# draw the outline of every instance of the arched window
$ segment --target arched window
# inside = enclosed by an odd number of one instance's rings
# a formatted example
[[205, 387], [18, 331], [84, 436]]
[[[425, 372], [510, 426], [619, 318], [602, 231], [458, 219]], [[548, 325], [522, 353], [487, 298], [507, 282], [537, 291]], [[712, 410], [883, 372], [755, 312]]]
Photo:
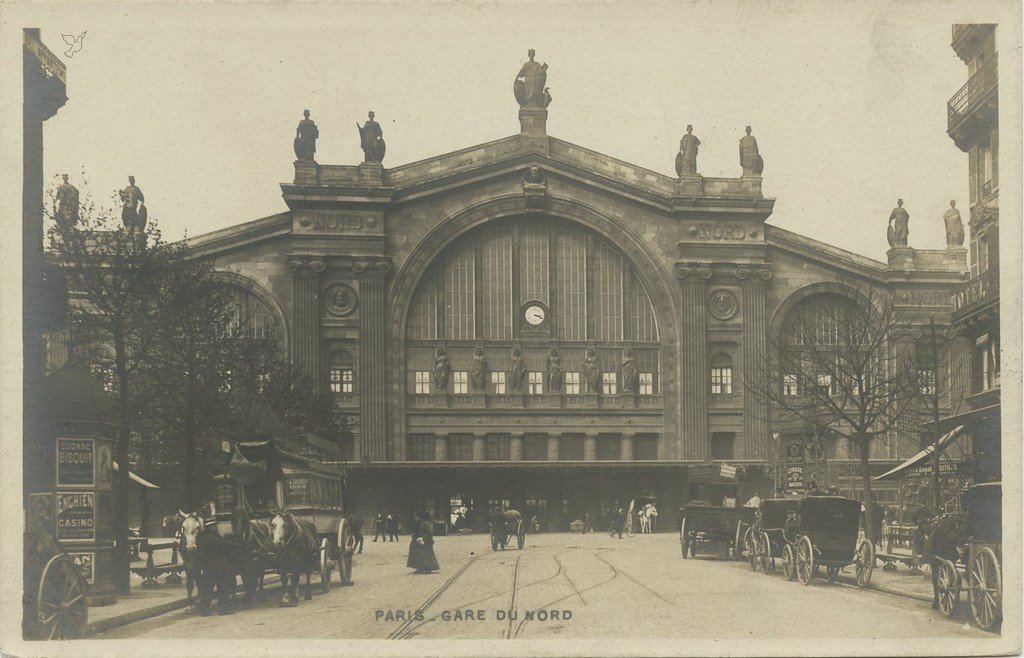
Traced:
[[267, 305], [250, 292], [241, 288], [232, 286], [230, 290], [231, 298], [230, 302], [231, 306], [227, 325], [225, 329], [227, 335], [260, 339], [275, 339], [279, 337], [276, 321], [274, 315]]
[[720, 353], [712, 357], [710, 375], [711, 393], [714, 395], [728, 395], [732, 394], [733, 369], [731, 357], [728, 354]]
[[354, 374], [355, 372], [353, 356], [348, 352], [344, 350], [338, 350], [331, 355], [328, 372], [330, 389], [332, 393], [353, 393], [356, 391]]

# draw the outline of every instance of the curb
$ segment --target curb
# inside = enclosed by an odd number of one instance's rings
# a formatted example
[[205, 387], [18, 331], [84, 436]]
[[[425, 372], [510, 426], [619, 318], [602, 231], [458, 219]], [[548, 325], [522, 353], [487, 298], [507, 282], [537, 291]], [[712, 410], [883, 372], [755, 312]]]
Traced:
[[[187, 596], [153, 606], [121, 614], [88, 624], [85, 637], [91, 637], [108, 631], [115, 628], [158, 616], [181, 609], [186, 608], [189, 604]], [[264, 585], [279, 584], [279, 576], [271, 575], [264, 579]]]

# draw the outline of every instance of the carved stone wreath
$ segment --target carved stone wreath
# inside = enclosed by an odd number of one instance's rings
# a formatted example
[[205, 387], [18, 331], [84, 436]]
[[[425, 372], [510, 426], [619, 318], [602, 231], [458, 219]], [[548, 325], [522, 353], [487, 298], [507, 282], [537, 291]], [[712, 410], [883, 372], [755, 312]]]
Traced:
[[355, 309], [357, 301], [357, 294], [352, 288], [344, 284], [335, 284], [328, 289], [325, 296], [325, 306], [328, 313], [334, 316], [345, 316], [350, 314]]
[[739, 305], [737, 298], [731, 291], [723, 289], [718, 289], [711, 293], [708, 304], [711, 315], [716, 319], [721, 321], [725, 321], [734, 317], [738, 311]]

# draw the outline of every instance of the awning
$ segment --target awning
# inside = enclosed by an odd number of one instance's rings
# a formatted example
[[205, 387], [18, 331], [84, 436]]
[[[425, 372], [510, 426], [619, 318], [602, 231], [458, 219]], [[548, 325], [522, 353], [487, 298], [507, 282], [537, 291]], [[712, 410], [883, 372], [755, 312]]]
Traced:
[[[891, 479], [905, 474], [912, 469], [918, 467], [923, 466], [929, 462], [933, 453], [937, 446], [933, 443], [906, 461], [887, 472], [873, 478], [876, 481]], [[938, 440], [938, 447], [940, 452], [954, 442], [964, 429], [964, 425], [959, 425]]]
[[[960, 425], [964, 426], [969, 434], [975, 432], [977, 427], [988, 425], [994, 427], [994, 431], [998, 434], [1000, 417], [1000, 404], [973, 410], [960, 414], [939, 419], [939, 431], [948, 432]], [[930, 431], [934, 426], [933, 421], [921, 424], [926, 431]]]
[[[160, 487], [146, 480], [129, 470], [129, 479], [144, 487], [152, 489], [160, 489]], [[120, 471], [117, 462], [112, 462], [113, 470]]]

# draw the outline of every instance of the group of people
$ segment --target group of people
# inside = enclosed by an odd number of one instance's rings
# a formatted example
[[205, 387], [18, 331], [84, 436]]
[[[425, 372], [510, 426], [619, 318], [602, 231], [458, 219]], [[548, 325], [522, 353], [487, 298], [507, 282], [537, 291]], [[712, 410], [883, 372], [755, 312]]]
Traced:
[[374, 535], [373, 542], [377, 542], [379, 537], [382, 542], [389, 541], [398, 541], [398, 534], [403, 524], [400, 517], [390, 514], [385, 515], [379, 511], [374, 521]]

